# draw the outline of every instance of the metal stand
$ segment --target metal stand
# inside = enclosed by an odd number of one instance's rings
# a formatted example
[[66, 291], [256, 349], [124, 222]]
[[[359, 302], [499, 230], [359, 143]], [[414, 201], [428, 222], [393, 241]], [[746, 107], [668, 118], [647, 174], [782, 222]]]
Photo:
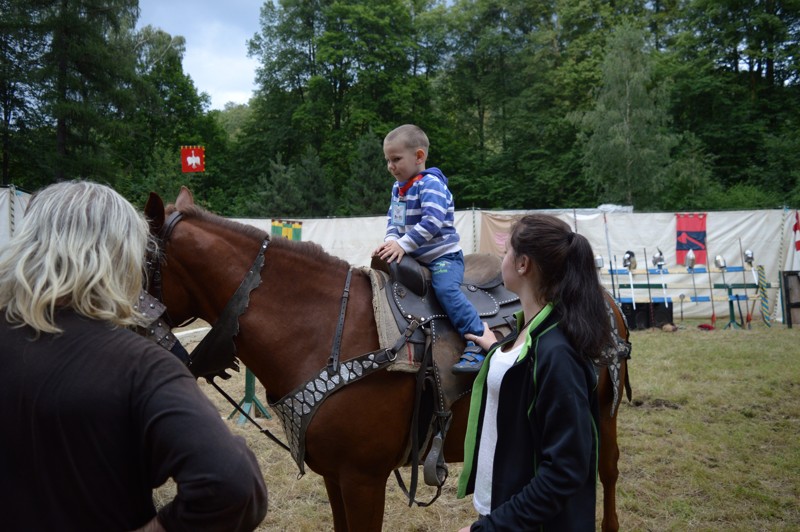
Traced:
[[741, 329], [743, 327], [736, 321], [735, 316], [734, 306], [733, 304], [734, 300], [739, 301], [741, 296], [733, 294], [733, 287], [729, 285], [726, 285], [727, 290], [728, 294], [729, 310], [729, 321], [724, 328], [737, 328]]
[[[248, 369], [246, 369], [245, 380], [245, 396], [238, 404], [241, 410], [252, 417], [256, 413], [255, 409], [262, 414], [266, 418], [270, 420], [271, 416], [263, 405], [256, 396], [255, 391], [255, 375]], [[237, 422], [238, 425], [244, 425], [247, 421], [245, 415], [240, 413]], [[227, 419], [231, 419], [239, 411], [234, 409]]]

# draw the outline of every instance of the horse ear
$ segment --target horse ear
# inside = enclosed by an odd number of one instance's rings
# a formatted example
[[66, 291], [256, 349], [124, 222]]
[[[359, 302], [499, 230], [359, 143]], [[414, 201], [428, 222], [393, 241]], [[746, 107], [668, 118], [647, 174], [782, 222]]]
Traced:
[[177, 199], [176, 200], [175, 205], [178, 210], [181, 210], [182, 208], [194, 205], [193, 195], [186, 186], [182, 186]]
[[155, 192], [151, 192], [147, 201], [144, 212], [150, 225], [151, 234], [158, 235], [164, 223], [165, 217], [165, 209], [162, 199]]

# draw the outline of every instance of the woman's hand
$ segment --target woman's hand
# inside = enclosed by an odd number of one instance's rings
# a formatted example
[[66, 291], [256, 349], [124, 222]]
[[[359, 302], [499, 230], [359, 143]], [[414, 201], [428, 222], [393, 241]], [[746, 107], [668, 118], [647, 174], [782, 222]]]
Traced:
[[484, 351], [488, 351], [493, 344], [496, 343], [497, 339], [493, 331], [489, 327], [487, 322], [483, 322], [484, 330], [481, 336], [479, 336], [469, 333], [465, 334], [464, 336], [466, 339], [474, 342], [481, 347]]

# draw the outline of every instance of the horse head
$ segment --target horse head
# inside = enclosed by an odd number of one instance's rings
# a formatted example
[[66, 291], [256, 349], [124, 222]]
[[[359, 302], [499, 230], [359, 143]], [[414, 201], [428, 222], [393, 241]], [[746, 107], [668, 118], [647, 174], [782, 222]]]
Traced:
[[[157, 243], [158, 250], [148, 259], [148, 291], [167, 305], [167, 313], [173, 327], [196, 318], [201, 318], [212, 323], [218, 318], [214, 305], [202, 296], [206, 291], [198, 289], [203, 287], [193, 280], [190, 272], [202, 269], [204, 263], [221, 259], [213, 255], [210, 243], [192, 235], [191, 239], [198, 246], [190, 249], [183, 245], [173, 246], [174, 234], [181, 220], [187, 217], [196, 216], [204, 210], [195, 205], [193, 194], [183, 185], [175, 202], [166, 206], [158, 194], [151, 192], [145, 206], [144, 213], [149, 222], [151, 233]], [[231, 294], [235, 288], [235, 280], [231, 279]]]

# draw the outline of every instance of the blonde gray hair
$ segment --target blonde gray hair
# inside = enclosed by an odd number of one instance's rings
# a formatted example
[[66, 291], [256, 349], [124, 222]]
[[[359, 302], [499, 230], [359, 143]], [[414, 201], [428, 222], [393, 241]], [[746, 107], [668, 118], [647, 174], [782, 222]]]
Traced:
[[69, 308], [88, 318], [106, 321], [117, 326], [136, 325], [135, 304], [144, 284], [146, 253], [152, 242], [147, 221], [128, 201], [108, 186], [86, 181], [59, 182], [40, 190], [32, 196], [18, 231], [0, 253], [0, 308], [4, 309], [7, 322], [33, 327], [37, 334], [62, 332], [54, 320], [58, 309]]

